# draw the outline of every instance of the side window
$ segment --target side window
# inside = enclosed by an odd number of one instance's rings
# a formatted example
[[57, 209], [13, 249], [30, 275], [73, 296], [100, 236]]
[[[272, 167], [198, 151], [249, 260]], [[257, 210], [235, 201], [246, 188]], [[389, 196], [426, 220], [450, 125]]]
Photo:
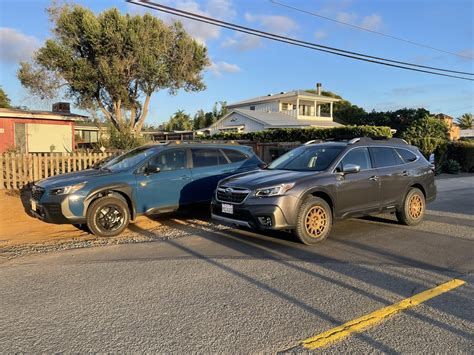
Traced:
[[337, 168], [338, 171], [342, 171], [347, 164], [351, 164], [360, 166], [360, 169], [363, 170], [371, 169], [371, 163], [369, 154], [367, 148], [356, 148], [349, 151], [344, 157], [340, 163]]
[[406, 149], [396, 149], [396, 150], [405, 163], [409, 163], [415, 161], [417, 158], [417, 156], [412, 152]]
[[394, 166], [403, 164], [403, 161], [393, 148], [385, 147], [371, 147], [370, 150], [374, 160], [374, 164], [376, 168], [383, 167]]
[[221, 152], [217, 149], [196, 148], [198, 149], [191, 149], [194, 169], [195, 168], [220, 165], [227, 164], [228, 162]]
[[241, 152], [237, 150], [231, 149], [224, 149], [222, 150], [227, 157], [230, 161], [232, 163], [234, 163], [246, 160], [248, 157], [248, 156]]
[[149, 165], [159, 167], [161, 171], [166, 171], [183, 169], [187, 167], [186, 162], [186, 153], [185, 149], [171, 149], [158, 154], [158, 155], [150, 160]]

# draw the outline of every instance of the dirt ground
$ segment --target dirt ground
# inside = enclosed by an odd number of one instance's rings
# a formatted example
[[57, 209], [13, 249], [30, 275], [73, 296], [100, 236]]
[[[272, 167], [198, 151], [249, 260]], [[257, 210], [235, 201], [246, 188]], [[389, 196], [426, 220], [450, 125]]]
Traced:
[[[93, 241], [97, 239], [95, 236], [80, 230], [71, 225], [58, 225], [45, 223], [35, 218], [29, 216], [24, 209], [19, 194], [5, 191], [0, 191], [0, 251], [20, 246], [31, 245], [47, 245], [75, 241]], [[139, 217], [134, 224], [144, 229], [155, 229], [160, 226], [160, 222], [144, 217]], [[129, 238], [132, 233], [129, 229], [120, 238]]]

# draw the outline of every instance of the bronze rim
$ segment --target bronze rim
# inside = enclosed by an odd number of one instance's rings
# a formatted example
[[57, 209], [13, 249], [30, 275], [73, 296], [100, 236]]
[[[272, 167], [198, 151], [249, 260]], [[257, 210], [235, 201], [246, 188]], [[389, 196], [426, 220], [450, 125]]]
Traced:
[[305, 224], [306, 231], [311, 237], [315, 238], [320, 237], [325, 230], [328, 222], [326, 211], [322, 207], [318, 206], [314, 206], [306, 213]]
[[417, 194], [415, 194], [410, 198], [409, 203], [409, 211], [410, 217], [414, 219], [418, 219], [421, 217], [423, 210], [423, 203], [422, 198]]

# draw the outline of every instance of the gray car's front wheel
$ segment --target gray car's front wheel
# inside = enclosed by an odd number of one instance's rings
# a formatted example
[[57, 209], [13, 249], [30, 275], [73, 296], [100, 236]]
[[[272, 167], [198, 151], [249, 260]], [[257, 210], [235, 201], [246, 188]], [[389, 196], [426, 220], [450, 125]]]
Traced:
[[130, 220], [130, 213], [126, 202], [122, 199], [112, 196], [104, 196], [92, 202], [87, 211], [87, 226], [94, 235], [101, 237], [110, 237], [115, 236], [123, 232], [128, 225]]
[[332, 215], [331, 208], [325, 200], [317, 197], [310, 197], [301, 206], [298, 214], [295, 234], [302, 243], [309, 245], [315, 244], [327, 238], [330, 232], [332, 225]]

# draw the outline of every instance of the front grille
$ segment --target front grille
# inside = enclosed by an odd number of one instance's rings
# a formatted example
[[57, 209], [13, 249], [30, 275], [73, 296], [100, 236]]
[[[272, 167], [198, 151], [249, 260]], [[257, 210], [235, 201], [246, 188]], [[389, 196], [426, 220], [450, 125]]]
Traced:
[[38, 201], [40, 200], [43, 195], [45, 191], [45, 189], [41, 187], [34, 185], [32, 188], [31, 196], [33, 200]]
[[250, 193], [250, 190], [244, 188], [232, 187], [218, 186], [216, 196], [219, 201], [223, 202], [238, 203], [242, 203]]

